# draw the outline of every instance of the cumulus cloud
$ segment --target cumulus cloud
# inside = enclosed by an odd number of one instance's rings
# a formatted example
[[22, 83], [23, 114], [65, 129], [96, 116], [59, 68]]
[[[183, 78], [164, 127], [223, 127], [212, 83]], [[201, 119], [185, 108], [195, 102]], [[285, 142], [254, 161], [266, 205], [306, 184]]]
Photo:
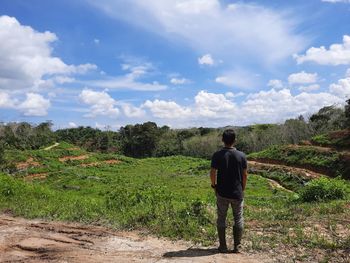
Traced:
[[275, 89], [279, 89], [283, 88], [283, 84], [281, 80], [276, 79], [272, 79], [271, 81], [270, 79], [267, 85], [269, 87], [271, 87]]
[[14, 99], [11, 98], [8, 92], [2, 91], [0, 89], [0, 108], [10, 108], [14, 107], [15, 103]]
[[102, 79], [97, 80], [81, 81], [86, 85], [108, 89], [123, 89], [128, 90], [149, 91], [158, 91], [167, 89], [167, 86], [154, 81], [150, 83], [141, 82], [139, 79], [148, 75], [152, 69], [153, 71], [153, 65], [150, 63], [142, 63], [134, 65], [128, 63], [126, 64], [122, 64], [122, 69], [128, 73], [117, 77], [112, 77], [108, 76]]
[[350, 65], [350, 35], [343, 35], [343, 44], [334, 44], [330, 45], [329, 49], [323, 46], [318, 48], [312, 47], [306, 51], [306, 55], [293, 55], [299, 65], [305, 62], [314, 62], [318, 64], [325, 65]]
[[79, 97], [82, 102], [90, 106], [89, 113], [85, 115], [86, 117], [93, 118], [97, 116], [106, 116], [112, 118], [119, 116], [119, 109], [115, 107], [115, 106], [117, 102], [108, 94], [104, 91], [101, 92], [95, 91], [89, 89], [85, 89], [80, 93]]
[[42, 95], [34, 93], [26, 93], [26, 98], [23, 102], [16, 106], [16, 108], [23, 112], [24, 116], [43, 116], [47, 115], [48, 108], [50, 107], [50, 100], [44, 98]]
[[76, 128], [79, 126], [74, 122], [69, 122], [68, 125], [69, 128]]
[[57, 36], [49, 31], [43, 32], [39, 32], [28, 26], [21, 25], [16, 18], [7, 16], [0, 16], [0, 46], [0, 89], [28, 89], [34, 87], [38, 84], [42, 83], [44, 77], [49, 77], [55, 75], [80, 74], [85, 73], [89, 70], [97, 68], [94, 64], [72, 65], [67, 65], [58, 57], [53, 56], [51, 44], [57, 40]]
[[304, 86], [300, 86], [299, 89], [298, 87], [299, 91], [310, 92], [315, 91], [320, 89], [320, 85], [316, 84], [311, 84], [313, 85]]
[[289, 75], [288, 80], [289, 84], [308, 84], [317, 82], [318, 75], [316, 74], [318, 73], [306, 73], [305, 71], [301, 71], [303, 72], [296, 73]]
[[253, 73], [240, 69], [235, 69], [237, 70], [226, 72], [225, 72], [221, 75], [215, 78], [215, 82], [230, 87], [236, 87], [246, 89], [250, 89], [256, 87], [258, 82], [257, 75]]
[[224, 3], [218, 0], [151, 0], [147, 1], [131, 0], [103, 0], [97, 1], [89, 0], [89, 3], [99, 8], [108, 15], [117, 19], [122, 20], [152, 32], [170, 40], [179, 42], [191, 47], [199, 54], [208, 53], [215, 57], [225, 57], [225, 60], [234, 62], [233, 58], [242, 57], [264, 63], [271, 63], [279, 61], [303, 49], [308, 41], [297, 32], [299, 21], [288, 12], [281, 10], [274, 10], [257, 4], [253, 4], [240, 1], [233, 4]]
[[226, 118], [229, 116], [233, 117], [233, 114], [237, 106], [231, 101], [226, 98], [224, 94], [219, 94], [211, 93], [201, 90], [195, 97], [195, 111], [201, 116], [209, 118], [219, 118], [217, 119]]
[[204, 56], [198, 58], [198, 64], [203, 65], [214, 65], [214, 60], [210, 54], [207, 54], [203, 55]]
[[174, 84], [175, 85], [182, 85], [191, 83], [192, 82], [188, 79], [184, 78], [179, 78], [173, 77], [172, 79], [171, 77], [170, 83]]
[[139, 118], [144, 117], [146, 113], [145, 112], [142, 108], [133, 106], [132, 104], [128, 103], [118, 103], [122, 109], [126, 117], [135, 118]]
[[331, 84], [329, 87], [330, 92], [336, 95], [344, 98], [345, 101], [345, 98], [350, 98], [350, 77], [346, 77], [346, 78], [338, 80], [338, 82], [336, 83]]
[[246, 101], [243, 102], [241, 106], [242, 110], [242, 114], [248, 121], [244, 123], [250, 123], [255, 122], [259, 123], [274, 122], [279, 122], [289, 118], [294, 118], [300, 114], [305, 115], [318, 111], [321, 107], [338, 103], [343, 103], [343, 99], [334, 95], [325, 92], [317, 93], [309, 93], [303, 92], [297, 95], [293, 96], [289, 89], [276, 90], [272, 89], [267, 91], [263, 91], [249, 95]]
[[157, 99], [153, 101], [147, 100], [141, 107], [146, 108], [150, 110], [153, 115], [154, 116], [158, 118], [170, 119], [175, 118], [185, 118], [190, 116], [191, 112], [190, 108], [183, 107], [177, 104], [177, 103], [173, 101], [169, 101], [159, 100]]

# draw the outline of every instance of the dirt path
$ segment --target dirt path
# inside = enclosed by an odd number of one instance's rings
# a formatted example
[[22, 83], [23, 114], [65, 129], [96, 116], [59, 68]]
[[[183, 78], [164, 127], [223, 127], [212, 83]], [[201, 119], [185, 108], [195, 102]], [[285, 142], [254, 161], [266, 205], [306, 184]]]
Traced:
[[45, 151], [51, 150], [53, 148], [58, 146], [60, 144], [56, 142], [56, 143], [48, 147], [44, 148]]
[[174, 242], [149, 236], [142, 236], [134, 232], [115, 232], [102, 227], [91, 226], [53, 222], [47, 222], [36, 220], [27, 220], [6, 215], [0, 215], [0, 262], [24, 262], [28, 263], [39, 262], [82, 262], [86, 263], [99, 262], [190, 262], [196, 262], [207, 263], [212, 262], [233, 263], [237, 262], [244, 263], [270, 262], [267, 258], [263, 259], [243, 254], [217, 254], [216, 249], [210, 248], [191, 247], [191, 244], [186, 242]]
[[304, 177], [313, 179], [316, 178], [323, 176], [323, 174], [314, 172], [307, 169], [290, 166], [279, 164], [263, 162], [264, 161], [253, 160], [255, 161], [248, 161], [248, 165], [250, 168], [269, 171], [270, 170], [279, 170], [285, 172], [289, 172], [295, 174], [300, 175]]

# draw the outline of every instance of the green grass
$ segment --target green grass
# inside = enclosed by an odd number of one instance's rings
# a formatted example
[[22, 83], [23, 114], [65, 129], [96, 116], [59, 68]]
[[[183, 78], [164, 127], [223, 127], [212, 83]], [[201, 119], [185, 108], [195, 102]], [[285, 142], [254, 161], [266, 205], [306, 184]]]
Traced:
[[[216, 241], [215, 195], [210, 187], [209, 175], [209, 161], [197, 158], [177, 156], [158, 158], [137, 159], [111, 154], [89, 153], [89, 159], [62, 163], [57, 159], [65, 155], [78, 155], [87, 153], [80, 150], [67, 150], [72, 148], [64, 144], [64, 148], [59, 147], [48, 151], [43, 150], [20, 152], [18, 154], [26, 157], [31, 156], [40, 163], [42, 167], [34, 167], [24, 171], [15, 171], [10, 175], [0, 172], [0, 211], [9, 211], [15, 215], [30, 218], [39, 218], [97, 224], [120, 229], [137, 229], [146, 230], [154, 234], [176, 239], [184, 239], [209, 245]], [[350, 217], [348, 195], [342, 200], [312, 203], [301, 202], [297, 194], [273, 188], [265, 178], [250, 174], [245, 195], [245, 224], [247, 229], [244, 240], [244, 247], [248, 250], [268, 250], [274, 247], [286, 246], [306, 247], [322, 249], [342, 249], [349, 242], [345, 238], [336, 235], [330, 230], [325, 229], [327, 237], [322, 239], [318, 229], [313, 229], [314, 224], [325, 226], [342, 223], [342, 219]], [[121, 163], [110, 165], [102, 164], [97, 167], [80, 167], [81, 163], [95, 162], [117, 158]], [[47, 179], [28, 182], [22, 179], [29, 174], [47, 172]], [[9, 158], [15, 156], [14, 152], [7, 152]], [[289, 178], [283, 177], [286, 184]], [[231, 219], [227, 226], [232, 227]], [[303, 185], [294, 185], [297, 189]], [[233, 218], [230, 211], [228, 218]]]
[[261, 159], [276, 160], [289, 165], [309, 168], [313, 168], [314, 170], [334, 176], [344, 176], [344, 178], [347, 178], [349, 172], [348, 167], [350, 162], [344, 157], [344, 153], [339, 152], [335, 150], [325, 151], [321, 150], [316, 147], [310, 146], [300, 146], [286, 145], [284, 146], [273, 146], [267, 149], [260, 152], [249, 154], [248, 158], [253, 159]]
[[311, 141], [314, 144], [330, 147], [344, 149], [350, 149], [350, 130], [339, 130], [341, 131], [336, 131], [325, 134], [317, 135], [312, 138]]

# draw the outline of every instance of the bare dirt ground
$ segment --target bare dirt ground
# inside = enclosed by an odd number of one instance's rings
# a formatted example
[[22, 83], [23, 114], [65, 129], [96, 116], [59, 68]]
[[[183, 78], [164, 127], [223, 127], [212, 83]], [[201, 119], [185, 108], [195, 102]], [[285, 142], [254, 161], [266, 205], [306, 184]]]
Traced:
[[59, 161], [62, 162], [70, 161], [79, 160], [84, 160], [90, 157], [88, 156], [90, 155], [85, 154], [87, 155], [73, 156], [66, 156], [59, 158]]
[[313, 179], [321, 177], [323, 174], [308, 170], [308, 169], [301, 168], [290, 166], [285, 165], [281, 163], [272, 163], [264, 162], [264, 160], [256, 160], [252, 161], [248, 161], [248, 166], [255, 169], [268, 171], [271, 170], [278, 170], [291, 173], [300, 175], [304, 177]]
[[51, 149], [56, 147], [59, 146], [59, 143], [56, 142], [56, 143], [50, 146], [45, 148], [44, 150], [47, 150], [45, 151], [51, 150]]
[[41, 165], [31, 157], [29, 158], [24, 162], [20, 162], [16, 164], [16, 168], [19, 170], [24, 170], [30, 167], [36, 167]]
[[218, 254], [215, 248], [209, 248], [193, 247], [190, 243], [184, 242], [175, 242], [150, 236], [141, 235], [140, 233], [130, 232], [116, 232], [103, 227], [34, 220], [27, 220], [20, 218], [15, 218], [9, 215], [0, 215], [0, 262], [24, 262], [28, 263], [41, 262], [82, 262], [87, 263], [94, 262], [193, 262], [210, 263], [208, 262], [233, 263], [237, 262], [244, 263], [270, 262], [268, 258], [253, 256], [245, 254]]

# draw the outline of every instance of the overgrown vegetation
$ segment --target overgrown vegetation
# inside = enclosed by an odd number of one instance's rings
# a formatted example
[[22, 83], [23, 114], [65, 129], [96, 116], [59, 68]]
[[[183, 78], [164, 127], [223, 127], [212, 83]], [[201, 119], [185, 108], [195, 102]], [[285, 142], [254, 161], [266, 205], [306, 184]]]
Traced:
[[317, 172], [324, 173], [333, 176], [342, 176], [347, 179], [349, 175], [348, 172], [349, 162], [347, 153], [342, 153], [335, 150], [326, 150], [311, 146], [286, 145], [284, 146], [272, 146], [269, 148], [260, 152], [250, 154], [248, 157], [251, 159], [262, 160], [273, 162], [280, 162], [289, 165], [308, 168]]
[[[135, 159], [114, 154], [90, 153], [66, 143], [62, 143], [50, 151], [40, 150], [20, 151], [16, 150], [6, 151], [6, 160], [15, 164], [21, 163], [31, 158], [40, 165], [14, 170], [11, 175], [0, 173], [0, 211], [6, 211], [16, 215], [27, 217], [101, 224], [123, 229], [146, 229], [152, 233], [176, 239], [192, 240], [207, 245], [212, 244], [216, 241], [215, 219], [215, 195], [209, 184], [208, 171], [210, 162], [204, 159], [176, 156], [157, 158]], [[342, 223], [342, 219], [350, 216], [349, 212], [346, 208], [349, 204], [349, 194], [343, 196], [344, 200], [331, 200], [324, 204], [324, 197], [316, 203], [301, 202], [303, 194], [298, 195], [275, 187], [266, 179], [260, 176], [250, 175], [245, 198], [246, 235], [244, 241], [244, 250], [264, 250], [269, 251], [280, 246], [308, 247], [310, 252], [314, 249], [331, 249], [337, 251], [345, 248], [347, 240], [333, 228], [320, 234], [319, 229], [313, 228], [314, 224], [325, 226]], [[288, 177], [275, 173], [270, 176], [288, 184]], [[297, 193], [303, 188], [304, 182], [289, 184]], [[86, 156], [82, 159], [69, 160], [62, 157], [73, 157]], [[119, 162], [108, 164], [106, 160], [118, 160]], [[324, 217], [325, 214], [332, 214], [332, 217]], [[306, 257], [314, 256], [311, 252]], [[316, 183], [308, 183], [309, 187]]]
[[330, 200], [340, 199], [344, 199], [347, 194], [347, 189], [349, 189], [348, 182], [344, 180], [335, 178], [336, 179], [331, 179], [324, 177], [317, 179], [313, 180], [306, 185], [306, 186], [301, 189], [300, 194], [301, 200], [305, 202], [310, 202]]
[[[6, 148], [23, 149], [37, 149], [51, 144], [56, 141], [66, 141], [89, 151], [110, 152], [122, 154], [127, 156], [140, 158], [149, 157], [158, 157], [176, 155], [183, 155], [206, 158], [210, 158], [212, 153], [221, 146], [221, 134], [224, 128], [207, 128], [171, 129], [166, 126], [159, 127], [153, 122], [146, 122], [142, 124], [128, 125], [121, 127], [119, 132], [108, 130], [103, 131], [89, 127], [81, 127], [52, 131], [52, 122], [48, 121], [37, 125], [32, 125], [28, 123], [10, 123], [0, 125], [0, 140]], [[303, 116], [293, 119], [286, 120], [283, 124], [260, 124], [243, 127], [234, 127], [238, 135], [237, 148], [247, 153], [264, 150], [271, 145], [295, 144], [310, 140], [313, 136], [315, 142], [320, 141], [322, 134], [346, 128], [349, 122], [348, 103], [344, 109], [328, 106], [321, 109], [307, 120]], [[328, 143], [324, 139], [321, 143]], [[343, 141], [338, 143], [342, 145]]]

